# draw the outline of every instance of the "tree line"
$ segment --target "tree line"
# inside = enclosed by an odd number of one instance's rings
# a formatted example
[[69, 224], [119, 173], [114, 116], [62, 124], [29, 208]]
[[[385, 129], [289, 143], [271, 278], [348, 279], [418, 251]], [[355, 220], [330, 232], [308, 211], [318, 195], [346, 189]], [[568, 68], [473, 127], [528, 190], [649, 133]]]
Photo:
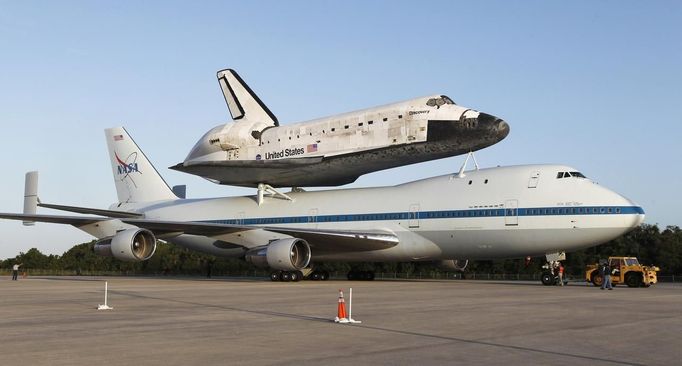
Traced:
[[[0, 261], [0, 269], [8, 270], [16, 263], [23, 263], [22, 270], [47, 273], [82, 274], [110, 273], [115, 274], [177, 275], [204, 275], [209, 272], [214, 275], [231, 275], [252, 273], [258, 269], [245, 261], [238, 259], [221, 258], [186, 249], [172, 244], [159, 242], [156, 252], [150, 260], [142, 262], [124, 262], [112, 258], [99, 256], [93, 253], [93, 241], [76, 245], [62, 255], [46, 255], [33, 248], [14, 257]], [[564, 264], [569, 275], [580, 276], [584, 271], [586, 265], [595, 263], [600, 259], [612, 256], [633, 256], [639, 258], [640, 264], [657, 265], [661, 270], [660, 274], [682, 274], [682, 230], [677, 226], [669, 226], [661, 230], [657, 225], [644, 224], [627, 234], [602, 245], [575, 252], [567, 253], [567, 259]], [[345, 272], [351, 269], [370, 270], [386, 273], [444, 272], [431, 262], [382, 263], [362, 263], [324, 262], [317, 265], [331, 271]], [[545, 261], [544, 257], [537, 257], [528, 262], [525, 258], [487, 261], [471, 261], [466, 272], [483, 273], [521, 273], [526, 274], [540, 272]]]

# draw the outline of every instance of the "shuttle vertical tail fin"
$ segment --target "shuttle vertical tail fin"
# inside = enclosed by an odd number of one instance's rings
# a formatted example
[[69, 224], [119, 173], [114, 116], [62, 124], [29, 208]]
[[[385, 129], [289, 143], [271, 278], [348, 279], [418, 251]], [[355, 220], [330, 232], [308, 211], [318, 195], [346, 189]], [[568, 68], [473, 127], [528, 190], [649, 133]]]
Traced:
[[123, 127], [105, 129], [106, 140], [118, 197], [119, 203], [145, 202], [178, 199], [142, 151]]
[[279, 126], [277, 118], [274, 115], [253, 91], [249, 87], [234, 70], [230, 69], [218, 71], [217, 77], [225, 99], [233, 120], [237, 121], [245, 117], [252, 122], [263, 122], [275, 126]]

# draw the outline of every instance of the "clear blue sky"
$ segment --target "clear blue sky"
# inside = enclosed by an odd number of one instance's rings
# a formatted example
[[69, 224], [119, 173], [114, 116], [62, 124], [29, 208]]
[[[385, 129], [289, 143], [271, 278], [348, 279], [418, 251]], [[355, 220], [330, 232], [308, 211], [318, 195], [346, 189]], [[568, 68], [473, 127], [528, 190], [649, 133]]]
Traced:
[[[107, 208], [116, 198], [102, 129], [124, 124], [171, 185], [187, 184], [190, 198], [254, 193], [253, 190], [213, 185], [203, 179], [165, 169], [183, 160], [197, 139], [209, 128], [227, 121], [229, 116], [214, 75], [218, 69], [235, 68], [284, 124], [434, 93], [447, 94], [458, 103], [499, 116], [511, 123], [508, 139], [476, 154], [481, 166], [539, 163], [564, 163], [577, 167], [590, 177], [640, 203], [647, 212], [647, 223], [682, 225], [679, 212], [682, 177], [682, 119], [679, 107], [682, 102], [682, 2], [676, 1], [475, 1], [468, 2], [330, 1], [175, 2], [171, 1], [0, 1], [0, 121], [4, 161], [0, 183], [0, 212], [21, 212], [24, 171], [40, 170], [39, 197], [45, 202]], [[73, 245], [92, 238], [72, 227], [47, 224], [24, 228], [19, 222], [0, 221], [0, 258], [8, 258], [35, 246], [45, 253], [61, 254]], [[388, 185], [458, 170], [462, 156], [366, 175], [351, 186]]]

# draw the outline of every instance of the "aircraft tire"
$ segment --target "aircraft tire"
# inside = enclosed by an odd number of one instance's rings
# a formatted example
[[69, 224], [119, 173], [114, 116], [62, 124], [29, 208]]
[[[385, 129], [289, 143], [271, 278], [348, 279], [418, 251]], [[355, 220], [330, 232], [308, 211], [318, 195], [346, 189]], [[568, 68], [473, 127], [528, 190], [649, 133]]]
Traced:
[[292, 276], [291, 272], [285, 271], [283, 271], [281, 275], [281, 280], [284, 282], [288, 282], [292, 280]]
[[321, 280], [321, 272], [315, 271], [314, 270], [310, 276], [311, 281], [312, 280], [317, 281]]
[[297, 271], [291, 271], [293, 272], [289, 272], [290, 280], [293, 282], [297, 282], [301, 279], [300, 278], [298, 274]]
[[321, 276], [320, 280], [325, 281], [329, 280], [330, 276], [329, 272], [325, 271], [323, 271], [322, 273], [321, 271]]
[[275, 282], [276, 281], [281, 281], [281, 276], [282, 272], [280, 271], [273, 271], [272, 273], [271, 271], [270, 277], [271, 281]]
[[543, 285], [548, 286], [553, 285], [555, 282], [553, 275], [549, 272], [544, 272], [541, 277], [541, 281]]
[[303, 273], [300, 271], [299, 270], [291, 272], [292, 279], [290, 279], [294, 282], [298, 282], [302, 280], [303, 278]]

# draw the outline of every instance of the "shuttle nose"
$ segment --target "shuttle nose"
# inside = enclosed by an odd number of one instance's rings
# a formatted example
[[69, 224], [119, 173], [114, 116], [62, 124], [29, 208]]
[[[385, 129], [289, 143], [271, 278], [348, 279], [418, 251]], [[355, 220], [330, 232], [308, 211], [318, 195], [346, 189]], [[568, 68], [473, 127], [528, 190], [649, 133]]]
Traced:
[[510, 126], [503, 120], [495, 116], [485, 113], [480, 113], [477, 119], [478, 121], [478, 128], [486, 131], [497, 139], [497, 141], [501, 141], [503, 139], [509, 134], [510, 130]]

